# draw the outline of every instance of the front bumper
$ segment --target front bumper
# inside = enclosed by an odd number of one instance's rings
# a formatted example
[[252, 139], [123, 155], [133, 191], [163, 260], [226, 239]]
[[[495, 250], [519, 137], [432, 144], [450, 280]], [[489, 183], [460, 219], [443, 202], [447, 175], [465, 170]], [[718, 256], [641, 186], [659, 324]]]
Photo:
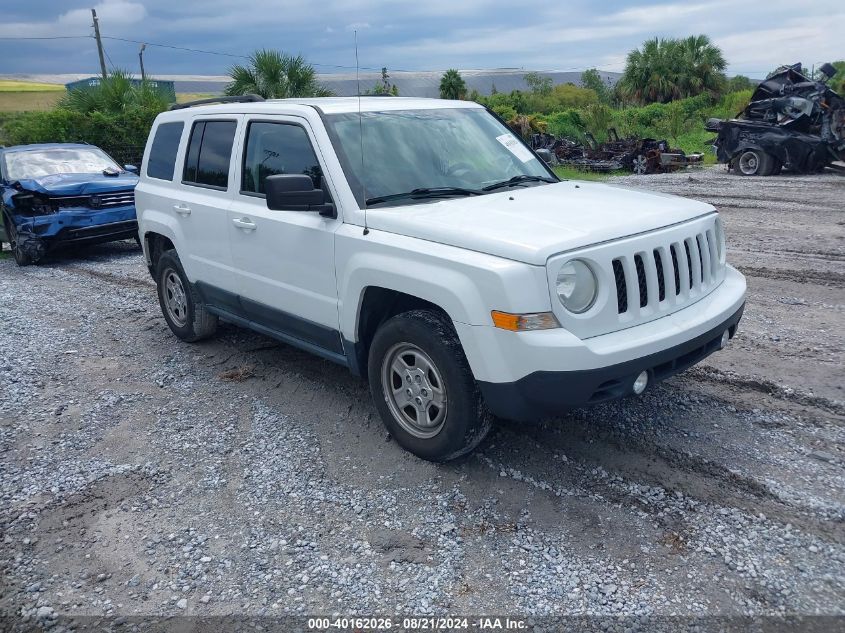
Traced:
[[632, 386], [637, 376], [645, 370], [649, 376], [649, 385], [687, 369], [719, 349], [723, 333], [727, 330], [732, 338], [736, 332], [744, 309], [744, 302], [736, 311], [723, 321], [706, 332], [686, 342], [644, 357], [601, 368], [570, 371], [538, 371], [511, 383], [499, 383], [479, 382], [486, 404], [494, 414], [502, 418], [520, 421], [529, 421], [556, 414], [572, 408], [589, 405], [634, 394]]

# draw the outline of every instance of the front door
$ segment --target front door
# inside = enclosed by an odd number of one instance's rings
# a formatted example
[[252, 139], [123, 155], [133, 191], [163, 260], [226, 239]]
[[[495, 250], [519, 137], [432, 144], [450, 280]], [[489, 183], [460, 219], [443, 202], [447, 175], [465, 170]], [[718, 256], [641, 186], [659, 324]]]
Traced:
[[324, 189], [328, 199], [332, 199], [306, 120], [296, 117], [264, 117], [247, 117], [240, 150], [238, 190], [228, 211], [228, 227], [234, 274], [244, 310], [248, 319], [314, 347], [340, 354], [342, 349], [338, 328], [337, 295], [334, 262], [334, 233], [341, 223], [339, 219], [324, 217], [315, 212], [269, 210], [265, 203], [264, 182], [267, 176], [278, 174], [306, 174], [311, 176], [316, 187]]

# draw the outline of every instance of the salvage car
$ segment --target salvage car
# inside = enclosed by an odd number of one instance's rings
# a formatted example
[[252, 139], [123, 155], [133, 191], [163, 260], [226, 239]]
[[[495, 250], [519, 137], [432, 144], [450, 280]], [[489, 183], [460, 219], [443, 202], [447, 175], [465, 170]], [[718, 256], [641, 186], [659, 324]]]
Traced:
[[836, 160], [845, 160], [845, 99], [827, 86], [827, 81], [835, 75], [837, 69], [830, 63], [821, 65], [819, 71], [823, 81], [809, 77], [799, 63], [793, 65], [780, 67], [756, 88], [748, 104], [737, 118], [728, 120], [710, 119], [705, 126], [707, 130], [718, 133], [714, 146], [718, 160], [728, 165], [730, 170], [745, 176], [769, 176], [778, 174], [784, 169], [797, 173], [811, 173], [820, 171]]
[[24, 145], [0, 148], [0, 189], [2, 193], [0, 242], [10, 242], [16, 263], [22, 266], [37, 262], [53, 249], [73, 244], [92, 244], [137, 237], [137, 223], [134, 202], [134, 189], [138, 181], [137, 168], [131, 165], [120, 166], [100, 148], [86, 144], [57, 144]]
[[711, 204], [590, 182], [560, 181], [534, 151], [488, 110], [473, 102], [402, 98], [333, 98], [270, 100], [240, 97], [213, 104], [185, 104], [157, 116], [147, 143], [136, 201], [146, 264], [155, 281], [163, 317], [175, 336], [190, 343], [214, 335], [220, 320], [247, 327], [335, 362], [368, 379], [375, 406], [392, 436], [406, 449], [427, 460], [445, 461], [468, 453], [486, 436], [494, 417], [528, 421], [616, 398], [642, 394], [655, 383], [688, 368], [729, 343], [743, 314], [746, 284], [743, 275], [727, 264], [723, 224]]

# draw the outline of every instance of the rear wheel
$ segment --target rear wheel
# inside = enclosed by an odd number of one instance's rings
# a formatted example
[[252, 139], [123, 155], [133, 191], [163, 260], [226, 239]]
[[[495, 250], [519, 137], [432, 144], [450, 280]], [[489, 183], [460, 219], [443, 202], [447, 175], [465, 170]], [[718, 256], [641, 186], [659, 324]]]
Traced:
[[490, 431], [492, 417], [485, 407], [480, 393], [452, 324], [445, 315], [431, 310], [414, 310], [391, 318], [378, 329], [370, 347], [368, 372], [372, 397], [387, 429], [403, 448], [426, 460], [441, 462], [457, 458], [473, 450]]
[[772, 174], [775, 168], [776, 158], [767, 153], [757, 149], [749, 149], [742, 152], [735, 160], [735, 169], [740, 175], [749, 176], [767, 176]]
[[185, 274], [175, 250], [169, 250], [164, 252], [158, 260], [156, 278], [158, 296], [163, 315], [173, 333], [183, 341], [194, 342], [213, 335], [216, 331], [218, 324], [217, 316], [209, 313], [200, 297], [190, 284]]

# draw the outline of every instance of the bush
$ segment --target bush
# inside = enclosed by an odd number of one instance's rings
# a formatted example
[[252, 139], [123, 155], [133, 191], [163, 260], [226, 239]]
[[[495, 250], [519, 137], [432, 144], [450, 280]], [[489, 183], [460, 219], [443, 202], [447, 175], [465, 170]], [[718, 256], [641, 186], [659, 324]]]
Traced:
[[133, 109], [119, 114], [106, 114], [98, 111], [85, 114], [59, 108], [51, 111], [21, 113], [0, 121], [0, 142], [7, 145], [56, 142], [84, 142], [99, 146], [121, 163], [140, 163], [148, 134], [158, 110]]

